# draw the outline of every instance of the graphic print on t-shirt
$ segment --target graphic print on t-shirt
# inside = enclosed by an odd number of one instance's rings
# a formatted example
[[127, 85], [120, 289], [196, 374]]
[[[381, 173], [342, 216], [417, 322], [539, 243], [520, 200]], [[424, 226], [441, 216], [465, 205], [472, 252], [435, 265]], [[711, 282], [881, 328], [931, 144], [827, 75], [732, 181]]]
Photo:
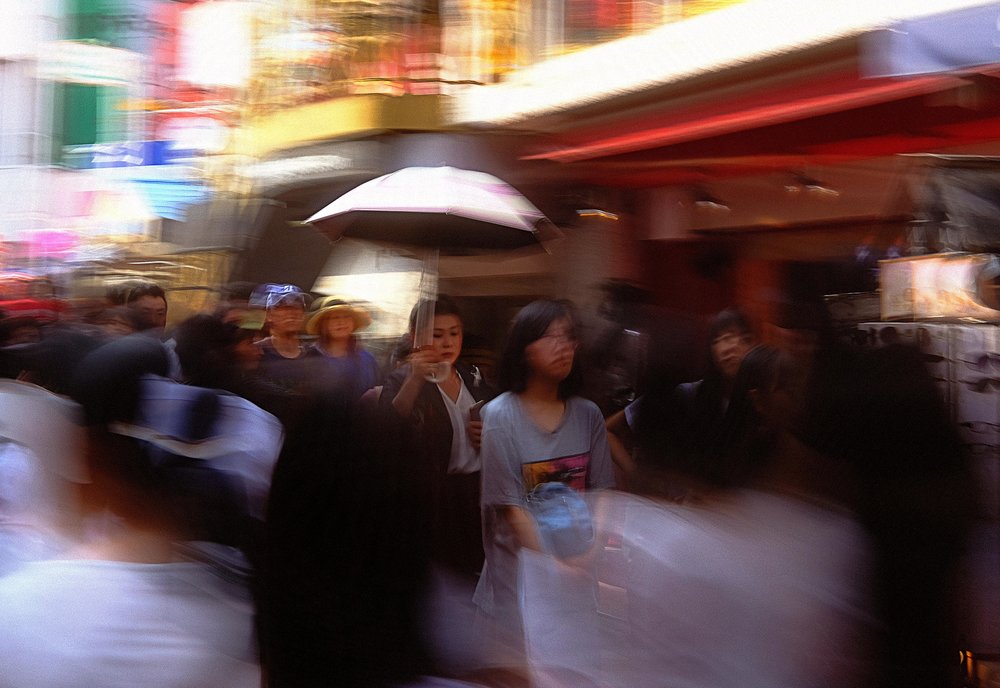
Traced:
[[589, 462], [589, 453], [582, 454], [522, 464], [522, 474], [526, 492], [530, 492], [536, 485], [547, 482], [561, 482], [577, 490], [585, 490], [587, 486], [587, 473]]

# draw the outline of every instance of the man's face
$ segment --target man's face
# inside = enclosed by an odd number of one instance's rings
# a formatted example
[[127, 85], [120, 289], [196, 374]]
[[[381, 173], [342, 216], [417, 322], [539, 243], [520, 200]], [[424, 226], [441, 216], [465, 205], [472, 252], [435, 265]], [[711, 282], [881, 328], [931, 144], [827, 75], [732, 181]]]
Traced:
[[753, 346], [753, 337], [748, 333], [733, 329], [722, 331], [711, 343], [711, 354], [718, 369], [726, 378], [731, 379], [735, 378], [743, 359]]
[[130, 304], [141, 320], [145, 329], [161, 329], [165, 328], [167, 316], [167, 305], [165, 299], [155, 296], [147, 295], [138, 298]]
[[287, 336], [297, 335], [303, 329], [305, 310], [303, 306], [286, 302], [274, 307], [267, 311], [267, 318], [272, 334], [277, 334]]

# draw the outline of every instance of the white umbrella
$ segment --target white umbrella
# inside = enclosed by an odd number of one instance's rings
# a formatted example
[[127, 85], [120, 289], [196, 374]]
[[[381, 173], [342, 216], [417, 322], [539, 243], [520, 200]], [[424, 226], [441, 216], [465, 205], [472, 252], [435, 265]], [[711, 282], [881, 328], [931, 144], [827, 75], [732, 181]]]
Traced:
[[[409, 167], [371, 180], [342, 195], [307, 220], [334, 240], [343, 236], [425, 248], [419, 297], [425, 300], [433, 300], [437, 293], [437, 270], [439, 249], [511, 250], [533, 245], [544, 247], [543, 243], [561, 234], [538, 208], [509, 184], [490, 174], [446, 166], [433, 167]], [[414, 329], [414, 347], [431, 346], [434, 314], [432, 307], [420, 310]]]
[[371, 180], [342, 195], [307, 220], [334, 239], [344, 236], [431, 248], [512, 249], [538, 244], [557, 235], [557, 230], [538, 208], [509, 184], [487, 173], [442, 166], [438, 167], [409, 167]]

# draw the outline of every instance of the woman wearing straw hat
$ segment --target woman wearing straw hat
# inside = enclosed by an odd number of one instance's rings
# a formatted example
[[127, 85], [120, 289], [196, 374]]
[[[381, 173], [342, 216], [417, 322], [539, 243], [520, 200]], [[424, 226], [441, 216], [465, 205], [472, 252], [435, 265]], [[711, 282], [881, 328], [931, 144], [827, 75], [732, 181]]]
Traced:
[[307, 321], [306, 332], [318, 336], [318, 340], [310, 348], [308, 354], [314, 363], [322, 361], [315, 372], [326, 381], [349, 390], [354, 398], [359, 398], [363, 393], [377, 384], [380, 376], [379, 367], [374, 357], [358, 343], [355, 332], [369, 326], [372, 321], [367, 311], [338, 297], [328, 296], [317, 301]]

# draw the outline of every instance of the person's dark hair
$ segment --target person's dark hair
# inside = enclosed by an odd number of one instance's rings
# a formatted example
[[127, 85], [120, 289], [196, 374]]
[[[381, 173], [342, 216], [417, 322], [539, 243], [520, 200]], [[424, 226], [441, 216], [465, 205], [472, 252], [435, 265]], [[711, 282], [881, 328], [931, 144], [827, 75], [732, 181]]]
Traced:
[[231, 368], [234, 364], [231, 355], [231, 349], [237, 343], [238, 326], [211, 315], [197, 314], [186, 319], [175, 328], [174, 337], [176, 344], [175, 348], [182, 371], [190, 384], [206, 387], [224, 387], [229, 380]]
[[146, 296], [161, 298], [166, 302], [166, 294], [163, 288], [156, 284], [151, 282], [141, 282], [132, 286], [125, 292], [124, 301], [124, 305], [129, 306], [133, 304], [139, 299]]
[[122, 321], [130, 325], [134, 332], [141, 329], [143, 323], [134, 310], [123, 306], [115, 306], [104, 309], [93, 315], [92, 320], [96, 325], [106, 325], [118, 320]]
[[710, 345], [718, 337], [727, 332], [734, 331], [745, 334], [753, 334], [753, 329], [748, 319], [743, 312], [736, 308], [728, 308], [721, 311], [713, 317], [709, 325], [708, 332], [708, 340]]
[[[565, 300], [537, 300], [522, 308], [515, 317], [503, 348], [498, 368], [498, 384], [501, 391], [508, 391], [519, 393], [525, 390], [530, 372], [525, 359], [525, 348], [542, 337], [553, 322], [563, 319], [569, 320], [576, 335], [577, 319], [572, 304]], [[570, 374], [559, 385], [559, 397], [565, 399], [578, 393], [583, 381], [579, 356], [575, 356]]]
[[418, 319], [425, 316], [427, 309], [433, 308], [434, 317], [444, 315], [454, 315], [461, 321], [463, 320], [462, 313], [453, 299], [447, 295], [441, 294], [434, 300], [426, 299], [422, 299], [415, 305], [411, 311], [409, 321], [409, 332], [412, 334], [415, 330]]
[[390, 353], [389, 362], [389, 369], [392, 370], [405, 363], [407, 358], [412, 351], [413, 345], [412, 334], [408, 332], [400, 336], [396, 342]]
[[166, 351], [161, 342], [139, 335], [130, 335], [103, 344], [86, 355], [79, 363], [71, 381], [71, 396], [83, 407], [86, 423], [91, 424], [103, 424], [119, 421], [131, 422], [138, 408], [140, 378], [147, 374], [166, 376], [169, 371], [169, 363]]
[[45, 333], [44, 337], [38, 342], [22, 347], [16, 358], [21, 373], [27, 381], [59, 394], [70, 394], [72, 390], [72, 380], [78, 366], [85, 356], [102, 344], [104, 340], [96, 334], [77, 327], [52, 325]]
[[790, 356], [770, 346], [758, 345], [749, 351], [744, 358], [734, 381], [730, 401], [718, 437], [709, 456], [716, 483], [727, 485], [745, 485], [765, 469], [774, 446], [774, 428], [767, 427], [754, 400], [754, 392], [759, 398], [768, 399], [776, 390], [793, 388], [798, 381], [799, 372]]
[[125, 306], [128, 294], [131, 289], [131, 285], [127, 284], [115, 284], [107, 287], [105, 291], [105, 301], [111, 306]]

